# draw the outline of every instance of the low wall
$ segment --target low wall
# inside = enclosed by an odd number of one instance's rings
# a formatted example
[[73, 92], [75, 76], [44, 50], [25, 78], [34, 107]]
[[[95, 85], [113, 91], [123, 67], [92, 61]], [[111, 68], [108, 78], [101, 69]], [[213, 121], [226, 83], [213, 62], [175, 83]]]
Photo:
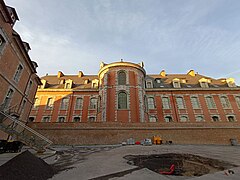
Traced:
[[104, 144], [118, 144], [125, 141], [129, 138], [134, 138], [137, 142], [145, 138], [151, 138], [155, 135], [159, 136], [165, 141], [172, 141], [176, 144], [230, 144], [230, 139], [234, 138], [235, 139], [240, 140], [240, 127], [238, 124], [220, 123], [219, 124], [213, 123], [173, 123], [169, 124], [163, 123], [164, 124], [140, 123], [123, 123], [125, 124], [117, 123], [32, 123], [28, 125], [40, 133], [47, 137], [55, 143], [53, 144], [70, 145], [81, 145]]

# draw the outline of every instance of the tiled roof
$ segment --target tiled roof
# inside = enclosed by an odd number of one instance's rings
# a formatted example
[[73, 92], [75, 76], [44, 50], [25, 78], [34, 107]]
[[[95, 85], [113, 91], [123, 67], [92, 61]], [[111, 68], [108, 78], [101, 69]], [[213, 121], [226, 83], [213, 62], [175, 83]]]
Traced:
[[[82, 77], [78, 77], [78, 75], [65, 75], [59, 78], [58, 79], [57, 75], [48, 75], [41, 78], [47, 81], [47, 84], [45, 88], [54, 89], [64, 89], [64, 84], [61, 84], [61, 81], [64, 80], [69, 80], [69, 79], [73, 81], [73, 84], [72, 89], [87, 89], [92, 88], [92, 80], [97, 79], [98, 79], [98, 76], [96, 75], [85, 75]], [[86, 80], [88, 80], [88, 83], [85, 83]]]
[[228, 87], [228, 85], [225, 80], [224, 78], [220, 79], [215, 79], [205, 76], [198, 74], [197, 74], [194, 76], [193, 76], [186, 74], [166, 74], [166, 76], [156, 75], [147, 75], [146, 79], [147, 78], [156, 79], [160, 79], [161, 81], [161, 83], [157, 83], [156, 81], [153, 81], [153, 86], [156, 88], [171, 88], [173, 87], [172, 83], [175, 78], [179, 79], [182, 88], [200, 88], [199, 80], [203, 78], [207, 79], [211, 81], [211, 83], [209, 83], [209, 87], [217, 88], [218, 87]]
[[[145, 80], [149, 80], [148, 79], [152, 80], [153, 84], [153, 88], [173, 88], [173, 83], [172, 83], [174, 79], [178, 79], [180, 80], [181, 88], [200, 88], [200, 85], [199, 80], [204, 78], [208, 80], [212, 83], [208, 83], [209, 88], [215, 88], [228, 87], [228, 85], [225, 78], [217, 79], [216, 79], [198, 74], [195, 74], [195, 76], [192, 76], [188, 74], [166, 74], [165, 76], [154, 74], [151, 75], [146, 75]], [[82, 89], [95, 89], [93, 88], [92, 87], [92, 82], [94, 79], [98, 79], [98, 75], [83, 75], [81, 78], [77, 75], [62, 75], [64, 76], [58, 78], [57, 75], [47, 75], [43, 77], [40, 79], [48, 81], [47, 82], [47, 86], [46, 84], [45, 89], [64, 89], [64, 83], [61, 83], [61, 81], [72, 80], [73, 82], [72, 88], [73, 90]], [[160, 83], [157, 82], [157, 79], [159, 79]], [[88, 80], [87, 82], [85, 81]]]

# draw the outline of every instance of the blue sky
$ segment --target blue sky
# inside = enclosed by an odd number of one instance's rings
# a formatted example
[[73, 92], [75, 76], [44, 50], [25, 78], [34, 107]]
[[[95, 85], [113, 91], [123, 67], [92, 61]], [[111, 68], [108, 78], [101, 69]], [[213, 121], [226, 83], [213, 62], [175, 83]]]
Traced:
[[23, 40], [29, 42], [32, 49], [30, 53], [31, 58], [39, 64], [38, 73], [41, 76], [47, 74], [56, 74], [59, 69], [66, 74], [77, 74], [80, 69], [86, 74], [97, 74], [99, 69], [100, 61], [107, 63], [115, 62], [121, 59], [137, 63], [143, 61], [148, 74], [158, 74], [163, 68], [168, 73], [187, 73], [188, 70], [193, 69], [201, 74], [213, 77], [213, 78], [234, 77], [238, 85], [240, 84], [240, 70], [239, 66], [240, 52], [240, 0], [234, 0], [126, 0], [29, 0], [5, 0], [5, 4], [15, 7], [19, 16], [20, 20], [14, 27], [21, 35]]

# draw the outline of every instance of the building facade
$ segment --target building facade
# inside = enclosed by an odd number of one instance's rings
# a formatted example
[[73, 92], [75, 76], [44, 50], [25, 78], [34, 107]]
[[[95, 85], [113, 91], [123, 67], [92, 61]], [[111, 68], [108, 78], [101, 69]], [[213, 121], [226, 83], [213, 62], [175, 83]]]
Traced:
[[[20, 120], [21, 122], [26, 123], [28, 119], [34, 100], [35, 95], [37, 88], [41, 83], [39, 78], [36, 74], [37, 63], [30, 60], [28, 53], [30, 47], [28, 43], [23, 41], [18, 33], [13, 29], [15, 22], [19, 19], [15, 10], [15, 9], [6, 5], [3, 0], [0, 0], [0, 13], [1, 11], [0, 20], [0, 110], [3, 112], [10, 111], [11, 116]], [[5, 139], [9, 138], [9, 135], [0, 130], [0, 139]], [[1, 113], [0, 119], [0, 123], [2, 123], [4, 117]]]
[[185, 74], [167, 74], [164, 70], [157, 74], [151, 75], [146, 73], [143, 62], [138, 64], [120, 61], [108, 64], [101, 63], [98, 75], [84, 75], [81, 70], [77, 75], [65, 75], [60, 71], [55, 75], [48, 75], [41, 78], [42, 85], [38, 89], [35, 99], [35, 103], [31, 113], [29, 121], [33, 121], [32, 126], [45, 134], [57, 144], [104, 144], [119, 143], [131, 137], [140, 140], [143, 138], [150, 138], [154, 135], [159, 135], [165, 140], [171, 140], [177, 143], [212, 144], [227, 144], [231, 138], [239, 139], [240, 131], [240, 87], [236, 86], [234, 79], [230, 78], [215, 79], [198, 74], [191, 70]]

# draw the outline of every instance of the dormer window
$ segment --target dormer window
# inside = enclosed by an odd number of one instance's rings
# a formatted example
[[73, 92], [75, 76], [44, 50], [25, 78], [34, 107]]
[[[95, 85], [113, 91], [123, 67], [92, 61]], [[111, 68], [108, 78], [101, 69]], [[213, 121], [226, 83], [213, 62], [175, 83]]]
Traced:
[[93, 81], [92, 79], [92, 88], [98, 88], [99, 84], [99, 80], [98, 79], [94, 79]]
[[209, 87], [208, 83], [211, 81], [205, 78], [201, 78], [199, 81], [201, 87], [204, 88], [208, 88]]
[[173, 82], [173, 87], [176, 88], [181, 88], [180, 81], [178, 78], [173, 79], [173, 80], [172, 84]]
[[146, 88], [153, 88], [153, 85], [151, 80], [146, 80]]
[[228, 87], [236, 87], [235, 80], [233, 78], [230, 78], [226, 79], [226, 81], [228, 85]]
[[43, 79], [41, 81], [42, 85], [38, 87], [41, 89], [44, 89], [46, 86], [47, 81]]
[[200, 86], [203, 88], [208, 88], [209, 86], [207, 82], [200, 82]]
[[64, 88], [67, 89], [71, 89], [72, 87], [73, 82], [70, 78], [69, 80], [66, 80]]
[[66, 89], [70, 89], [71, 88], [71, 84], [70, 83], [66, 83], [65, 86]]
[[161, 79], [156, 79], [156, 83], [160, 84], [161, 83]]
[[13, 23], [12, 25], [11, 23], [12, 27], [15, 23], [17, 19], [18, 20], [20, 19], [18, 17], [15, 9], [11, 7], [7, 6], [7, 10], [8, 10], [10, 16]]

